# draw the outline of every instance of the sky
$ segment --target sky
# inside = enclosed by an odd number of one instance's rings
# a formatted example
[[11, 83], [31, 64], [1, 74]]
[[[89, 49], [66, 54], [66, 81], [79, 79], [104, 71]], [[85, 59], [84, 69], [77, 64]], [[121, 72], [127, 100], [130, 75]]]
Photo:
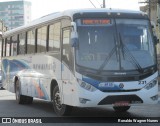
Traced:
[[[32, 5], [31, 10], [32, 20], [54, 12], [57, 12], [69, 9], [73, 9], [88, 8], [96, 8], [94, 6], [95, 6], [99, 9], [103, 2], [103, 0], [28, 0], [26, 1], [30, 1]], [[119, 9], [139, 10], [139, 6], [143, 4], [141, 4], [137, 3], [144, 0], [106, 0], [106, 8]], [[0, 0], [0, 2], [3, 1], [16, 1], [14, 0]], [[95, 5], [93, 6], [93, 4], [92, 6], [91, 2]]]

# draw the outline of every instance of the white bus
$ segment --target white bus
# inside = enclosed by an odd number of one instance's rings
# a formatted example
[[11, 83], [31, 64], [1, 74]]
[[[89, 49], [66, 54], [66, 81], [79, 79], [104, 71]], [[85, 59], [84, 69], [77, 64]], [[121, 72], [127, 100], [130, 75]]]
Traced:
[[19, 104], [32, 104], [33, 98], [37, 98], [52, 101], [54, 110], [59, 115], [68, 115], [74, 106], [81, 107], [88, 107], [111, 106], [117, 111], [127, 111], [132, 105], [155, 104], [158, 102], [158, 83], [157, 78], [158, 74], [156, 56], [155, 43], [149, 19], [146, 14], [138, 11], [110, 10], [106, 9], [86, 9], [82, 10], [70, 10], [59, 13], [54, 13], [36, 20], [26, 26], [23, 26], [4, 33], [2, 45], [2, 59], [3, 87], [8, 90], [16, 93], [16, 99]]

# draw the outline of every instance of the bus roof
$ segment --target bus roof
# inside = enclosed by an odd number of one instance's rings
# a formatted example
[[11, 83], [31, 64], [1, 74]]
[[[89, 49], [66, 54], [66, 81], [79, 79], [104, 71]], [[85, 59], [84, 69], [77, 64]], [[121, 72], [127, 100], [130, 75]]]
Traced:
[[114, 10], [110, 9], [107, 9], [101, 8], [99, 9], [78, 9], [68, 10], [61, 12], [57, 12], [49, 14], [35, 20], [34, 20], [28, 24], [27, 25], [21, 26], [17, 28], [10, 30], [4, 33], [3, 37], [4, 35], [4, 37], [8, 35], [12, 35], [12, 33], [16, 32], [20, 32], [25, 29], [29, 29], [38, 25], [39, 24], [41, 24], [46, 23], [59, 18], [62, 17], [71, 17], [69, 18], [73, 19], [73, 15], [77, 13], [83, 14], [84, 13], [110, 13], [110, 14], [114, 13], [118, 13], [133, 14], [139, 14], [146, 15], [145, 13], [140, 11], [124, 10], [116, 9], [118, 10], [112, 9]]

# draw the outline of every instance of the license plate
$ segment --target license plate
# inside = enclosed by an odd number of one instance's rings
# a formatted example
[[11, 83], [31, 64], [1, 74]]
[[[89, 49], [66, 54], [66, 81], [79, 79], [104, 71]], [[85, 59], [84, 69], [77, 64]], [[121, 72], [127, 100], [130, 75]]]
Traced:
[[118, 101], [120, 102], [115, 102], [114, 106], [129, 106], [129, 102], [127, 101]]
[[101, 83], [100, 82], [99, 87], [106, 87], [113, 88], [114, 87], [114, 83], [112, 82], [103, 82], [105, 83]]

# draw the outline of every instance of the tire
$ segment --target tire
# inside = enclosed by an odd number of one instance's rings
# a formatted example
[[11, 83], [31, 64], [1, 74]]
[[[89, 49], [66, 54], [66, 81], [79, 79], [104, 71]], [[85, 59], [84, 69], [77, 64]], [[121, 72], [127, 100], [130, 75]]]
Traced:
[[25, 102], [25, 96], [21, 95], [20, 83], [18, 79], [16, 82], [15, 91], [16, 100], [18, 104], [24, 104]]
[[63, 116], [70, 115], [71, 111], [72, 113], [72, 108], [74, 107], [66, 105], [59, 103], [61, 102], [60, 99], [60, 95], [58, 85], [56, 85], [53, 90], [52, 103], [53, 101], [53, 108], [55, 112], [58, 116]]
[[0, 90], [4, 90], [3, 86], [2, 88], [1, 86]]
[[24, 96], [26, 97], [25, 100], [26, 104], [32, 104], [33, 100], [33, 97], [28, 96]]
[[113, 106], [113, 109], [118, 112], [125, 112], [130, 109], [130, 106]]
[[16, 84], [15, 88], [16, 86], [15, 92], [16, 100], [18, 104], [31, 104], [33, 101], [33, 97], [22, 95], [21, 94], [20, 81], [18, 80], [17, 79]]

